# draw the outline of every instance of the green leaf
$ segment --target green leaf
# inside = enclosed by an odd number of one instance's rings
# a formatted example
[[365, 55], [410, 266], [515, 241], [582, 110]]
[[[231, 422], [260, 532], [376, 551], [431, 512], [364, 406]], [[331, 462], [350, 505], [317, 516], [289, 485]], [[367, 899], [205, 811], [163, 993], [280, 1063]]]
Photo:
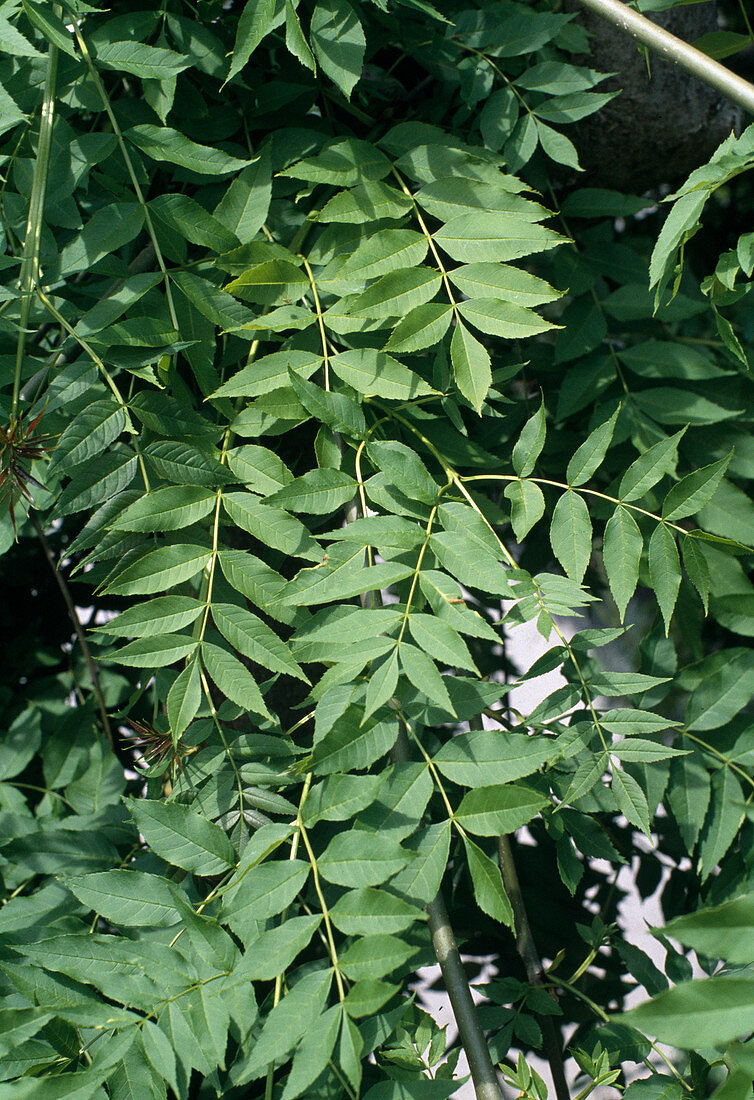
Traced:
[[583, 580], [591, 556], [592, 542], [592, 528], [588, 508], [582, 496], [569, 488], [559, 499], [553, 512], [550, 533], [550, 539], [553, 551], [558, 560], [563, 566], [569, 578], [579, 583]]
[[343, 471], [335, 469], [315, 469], [309, 471], [276, 491], [264, 503], [281, 507], [290, 511], [318, 515], [330, 514], [353, 499], [357, 489], [357, 484], [352, 477]]
[[319, 63], [324, 71], [349, 99], [355, 85], [361, 77], [366, 43], [363, 29], [352, 7], [344, 0], [317, 0], [311, 19], [311, 37], [312, 47]]
[[712, 775], [710, 808], [701, 833], [699, 848], [702, 881], [706, 880], [722, 859], [739, 833], [744, 817], [746, 800], [740, 783], [735, 774], [727, 767], [722, 767]]
[[89, 219], [83, 229], [60, 252], [60, 275], [67, 276], [86, 270], [98, 260], [133, 240], [144, 225], [144, 211], [137, 203], [114, 203], [99, 210]]
[[674, 521], [695, 514], [712, 499], [733, 456], [732, 451], [728, 456], [714, 463], [696, 470], [679, 481], [668, 493], [663, 503], [662, 510], [663, 520]]
[[85, 906], [116, 926], [137, 927], [151, 926], [170, 927], [180, 921], [180, 905], [186, 903], [178, 889], [166, 879], [160, 876], [131, 869], [113, 869], [108, 871], [65, 878], [65, 885]]
[[447, 864], [451, 829], [449, 820], [422, 829], [406, 842], [406, 851], [414, 851], [414, 859], [391, 881], [391, 888], [408, 900], [420, 905], [424, 905], [436, 897]]
[[732, 964], [748, 964], [753, 961], [752, 946], [752, 929], [754, 925], [754, 895], [749, 893], [712, 908], [706, 908], [672, 919], [663, 929], [655, 929], [706, 956], [712, 959], [721, 958]]
[[491, 298], [527, 307], [537, 306], [555, 300], [560, 294], [543, 280], [530, 273], [508, 265], [495, 263], [476, 263], [463, 266], [449, 273], [450, 280], [465, 294], [470, 298]]
[[320, 820], [347, 820], [368, 806], [375, 800], [384, 781], [384, 777], [379, 775], [335, 775], [330, 776], [322, 783], [310, 789], [302, 810], [302, 819], [307, 827]]
[[263, 305], [274, 305], [282, 302], [291, 302], [299, 299], [310, 289], [310, 282], [305, 272], [286, 260], [272, 259], [253, 266], [244, 271], [224, 288], [227, 292], [243, 299]]
[[612, 771], [612, 777], [611, 788], [619, 808], [629, 822], [633, 824], [649, 837], [651, 833], [651, 825], [646, 796], [634, 777], [628, 773], [614, 767]]
[[504, 495], [511, 503], [511, 522], [517, 541], [521, 542], [527, 534], [542, 517], [545, 511], [545, 501], [542, 491], [536, 483], [527, 479], [510, 482], [505, 488]]
[[278, 1060], [282, 1061], [304, 1035], [313, 1030], [323, 1010], [332, 980], [332, 970], [316, 970], [304, 975], [277, 1004], [268, 1015], [255, 1044], [250, 1058], [243, 1067], [243, 1076], [237, 1080], [239, 1084], [263, 1073], [268, 1066]]
[[386, 399], [399, 400], [409, 400], [415, 397], [432, 395], [437, 392], [419, 376], [389, 355], [373, 349], [363, 349], [356, 351], [344, 352], [330, 358], [330, 367], [343, 381], [365, 396], [379, 396]]
[[93, 629], [114, 636], [137, 637], [169, 634], [179, 630], [195, 621], [204, 609], [204, 603], [191, 597], [173, 595], [175, 596], [159, 596], [142, 603], [134, 604], [111, 620]]
[[424, 534], [421, 528], [415, 523], [397, 516], [369, 516], [357, 519], [343, 527], [326, 532], [319, 537], [338, 541], [351, 542], [364, 547], [369, 546], [413, 550], [423, 542]]
[[508, 572], [488, 548], [486, 543], [482, 546], [466, 532], [462, 530], [438, 532], [430, 537], [430, 546], [440, 562], [455, 579], [466, 585], [496, 594], [508, 594], [510, 590], [510, 580]]
[[437, 616], [414, 612], [409, 615], [408, 622], [410, 631], [417, 645], [435, 659], [449, 666], [461, 668], [477, 673], [476, 666], [465, 644], [455, 629]]
[[173, 279], [181, 292], [203, 317], [224, 331], [238, 332], [253, 319], [253, 314], [233, 297], [210, 282], [189, 272], [176, 272]]
[[707, 560], [694, 538], [684, 535], [681, 541], [681, 551], [684, 569], [699, 595], [705, 612], [707, 614], [710, 588], [710, 578]]
[[660, 1041], [695, 1051], [724, 1044], [754, 1029], [754, 980], [737, 975], [682, 983], [626, 1013], [621, 1019], [632, 1026], [657, 1037]]
[[[214, 217], [219, 221], [243, 244], [253, 240], [267, 217], [271, 196], [271, 166], [269, 146], [264, 146], [259, 152], [257, 159], [235, 177], [214, 211]], [[264, 24], [264, 14], [261, 20], [248, 29], [256, 34]], [[272, 6], [271, 0], [260, 0], [259, 6], [268, 12]], [[248, 9], [255, 7], [254, 3], [248, 3], [241, 18], [245, 17]], [[239, 56], [234, 52], [232, 66], [236, 65]]]
[[347, 977], [353, 981], [380, 978], [403, 966], [418, 950], [415, 946], [396, 936], [381, 932], [358, 938], [339, 958], [339, 963]]
[[704, 821], [710, 801], [711, 789], [710, 779], [706, 769], [695, 755], [676, 758], [671, 765], [668, 793], [668, 803], [688, 852], [692, 853]]
[[202, 644], [202, 662], [210, 677], [222, 693], [234, 703], [245, 710], [267, 718], [271, 717], [262, 697], [261, 693], [252, 675], [238, 659], [224, 649], [204, 640]]
[[530, 775], [560, 755], [557, 747], [545, 739], [491, 730], [476, 730], [454, 736], [434, 755], [434, 764], [447, 779], [459, 785], [474, 788], [493, 784], [498, 785], [505, 784]]
[[474, 897], [481, 910], [493, 919], [510, 928], [514, 927], [513, 911], [503, 885], [500, 869], [469, 837], [464, 836], [463, 840], [474, 891]]
[[435, 504], [439, 491], [439, 487], [430, 474], [417, 454], [404, 444], [393, 442], [370, 441], [367, 449], [370, 457], [378, 469], [384, 471], [399, 490], [412, 500], [418, 500], [428, 504]]
[[[21, 122], [26, 122], [28, 117], [21, 109], [5, 88], [0, 88], [0, 135], [13, 128]], [[2, 44], [0, 38], [0, 49]]]
[[540, 145], [545, 154], [557, 163], [574, 169], [578, 171], [582, 170], [582, 166], [580, 165], [576, 148], [566, 135], [545, 124], [537, 118], [537, 131]]
[[676, 378], [694, 381], [706, 381], [712, 378], [723, 377], [727, 372], [716, 365], [708, 355], [699, 349], [669, 341], [657, 341], [647, 340], [618, 353], [620, 360], [634, 372], [649, 378]]
[[293, 612], [279, 604], [278, 597], [287, 582], [280, 575], [254, 555], [242, 551], [226, 550], [217, 554], [225, 578], [232, 587], [273, 618], [289, 624], [293, 618]]
[[295, 8], [291, 0], [285, 0], [286, 46], [301, 64], [316, 73], [316, 62], [304, 34]]
[[333, 838], [318, 860], [319, 873], [329, 882], [356, 888], [381, 885], [410, 862], [411, 853], [403, 849], [398, 842], [384, 837], [376, 845], [370, 832], [353, 829]]
[[55, 470], [60, 473], [68, 472], [75, 466], [88, 462], [104, 451], [126, 429], [128, 422], [125, 410], [110, 398], [104, 400], [92, 402], [76, 416], [61, 435], [52, 454], [48, 469], [50, 473]]
[[196, 649], [197, 640], [179, 633], [162, 637], [144, 637], [131, 642], [111, 656], [119, 664], [141, 668], [153, 669], [170, 665], [189, 656]]
[[526, 824], [547, 804], [548, 798], [527, 787], [507, 784], [483, 786], [468, 792], [464, 797], [456, 813], [457, 822], [474, 835], [492, 836], [512, 832]]
[[256, 48], [267, 34], [283, 21], [284, 14], [282, 5], [276, 4], [274, 0], [247, 0], [238, 23], [230, 70], [225, 82], [230, 80], [246, 65]]
[[462, 323], [458, 322], [455, 327], [451, 341], [451, 357], [456, 383], [460, 392], [479, 413], [492, 381], [490, 356], [487, 351]]
[[611, 591], [620, 615], [620, 621], [624, 620], [628, 603], [635, 591], [638, 581], [643, 539], [640, 529], [628, 509], [618, 506], [606, 525], [603, 542], [603, 560]]
[[601, 465], [611, 443], [616, 423], [620, 410], [620, 405], [609, 419], [595, 429], [580, 446], [569, 461], [566, 473], [566, 480], [570, 487], [581, 485], [588, 481]]
[[232, 981], [236, 982], [252, 980], [269, 981], [274, 979], [289, 968], [300, 952], [306, 947], [321, 921], [321, 915], [291, 917], [278, 927], [262, 932], [259, 938], [248, 943], [244, 957], [234, 970]]
[[90, 462], [79, 468], [57, 500], [54, 511], [59, 517], [89, 509], [115, 496], [130, 485], [136, 475], [137, 465], [136, 456], [129, 450], [118, 447], [99, 457], [97, 462]]
[[317, 1026], [304, 1036], [294, 1055], [292, 1067], [286, 1081], [281, 1100], [292, 1100], [304, 1094], [327, 1067], [332, 1058], [341, 1023], [341, 1006], [333, 1006], [321, 1015], [317, 1022]]
[[168, 49], [147, 45], [140, 42], [128, 41], [121, 41], [100, 46], [97, 51], [97, 62], [106, 69], [126, 72], [143, 79], [168, 79], [176, 76], [192, 65], [191, 59]]
[[266, 496], [276, 491], [293, 480], [293, 476], [283, 461], [270, 449], [250, 443], [227, 452], [228, 466], [234, 474], [248, 489]]
[[522, 339], [555, 327], [533, 311], [524, 307], [492, 298], [485, 297], [461, 302], [458, 307], [459, 311], [469, 323], [484, 333], [499, 336], [506, 339]]
[[621, 481], [618, 493], [621, 501], [637, 500], [644, 496], [663, 476], [673, 468], [676, 458], [678, 445], [684, 433], [683, 430], [653, 445], [629, 466]]
[[427, 303], [410, 310], [395, 327], [386, 345], [387, 350], [402, 353], [416, 352], [435, 345], [441, 342], [451, 322], [453, 311], [452, 306], [439, 303]]
[[315, 746], [311, 755], [311, 770], [317, 775], [327, 775], [344, 771], [357, 771], [368, 767], [391, 749], [398, 735], [397, 719], [378, 714], [362, 725], [360, 721], [360, 715], [354, 708], [350, 708], [336, 720], [326, 734]]
[[289, 555], [317, 561], [321, 560], [321, 552], [312, 538], [307, 528], [298, 520], [282, 509], [262, 502], [250, 493], [229, 493], [222, 496], [223, 507], [230, 517], [237, 525], [251, 534], [264, 545], [271, 546]]
[[276, 632], [250, 611], [237, 605], [217, 602], [211, 605], [212, 617], [217, 628], [230, 643], [234, 650], [258, 664], [273, 671], [284, 673], [307, 682], [307, 678], [296, 661], [292, 657], [289, 648]]
[[428, 243], [423, 234], [407, 229], [385, 229], [377, 232], [362, 242], [344, 264], [338, 273], [340, 278], [355, 278], [364, 281], [421, 264], [428, 252]]
[[381, 179], [390, 173], [390, 162], [373, 143], [350, 137], [329, 140], [318, 155], [300, 160], [284, 170], [283, 175], [315, 183], [327, 183], [339, 187], [348, 186], [362, 182]]
[[[402, 317], [409, 311], [431, 300], [440, 288], [441, 279], [439, 273], [431, 269], [420, 266], [393, 271], [381, 277], [353, 301], [348, 313], [354, 316], [360, 315], [374, 319]], [[370, 186], [386, 186], [374, 183]]]
[[180, 803], [137, 799], [129, 799], [128, 806], [137, 827], [155, 853], [170, 863], [198, 875], [222, 874], [235, 864], [236, 858], [232, 845], [222, 829], [188, 806]]
[[377, 926], [385, 933], [396, 933], [407, 930], [416, 922], [425, 920], [426, 916], [421, 909], [386, 891], [369, 886], [350, 890], [343, 894], [330, 910], [330, 917], [337, 928], [346, 935], [357, 935], [368, 936]]
[[168, 720], [172, 735], [175, 740], [179, 739], [197, 714], [202, 698], [202, 688], [198, 661], [194, 659], [178, 676], [171, 687], [167, 697], [166, 707]]
[[193, 243], [218, 252], [227, 251], [237, 246], [239, 242], [234, 233], [228, 231], [221, 221], [209, 213], [197, 202], [188, 196], [180, 194], [165, 194], [150, 201], [150, 208], [153, 216], [162, 221], [169, 227]]
[[750, 43], [750, 39], [748, 35], [725, 30], [716, 30], [707, 33], [695, 39], [692, 43], [693, 47], [701, 51], [711, 57], [719, 60], [732, 55], [748, 47]]
[[651, 582], [664, 619], [666, 635], [668, 634], [672, 615], [681, 581], [681, 567], [674, 535], [664, 523], [659, 523], [651, 536], [649, 544], [649, 566]]
[[[378, 180], [371, 180], [360, 184], [348, 191], [341, 191], [328, 201], [316, 217], [319, 222], [330, 222], [363, 224], [386, 218], [395, 219], [400, 218], [411, 210], [411, 200], [396, 189]], [[438, 278], [433, 272], [432, 281]]]
[[636, 738], [634, 739], [615, 742], [610, 746], [610, 752], [623, 761], [632, 762], [650, 763], [682, 755], [683, 751], [667, 747], [661, 743]]
[[210, 513], [217, 502], [217, 494], [198, 486], [182, 486], [159, 489], [146, 494], [115, 517], [112, 525], [113, 529], [120, 530], [150, 532], [160, 532], [177, 530], [195, 523]]
[[361, 439], [366, 433], [366, 424], [363, 412], [355, 400], [348, 395], [324, 390], [317, 386], [290, 372], [290, 381], [304, 408], [334, 432]]
[[212, 553], [206, 548], [191, 544], [177, 544], [150, 551], [110, 579], [105, 589], [109, 594], [128, 595], [156, 593], [175, 586], [194, 577], [208, 565]]
[[40, 59], [44, 56], [17, 30], [15, 26], [4, 17], [0, 15], [0, 50], [13, 56]]
[[515, 471], [521, 477], [528, 477], [534, 469], [537, 459], [541, 453], [546, 439], [546, 419], [544, 402], [542, 399], [539, 409], [526, 422], [512, 451], [512, 463]]
[[141, 124], [132, 127], [124, 132], [124, 136], [148, 156], [159, 163], [168, 162], [200, 174], [211, 175], [226, 175], [239, 171], [253, 162], [249, 160], [243, 160], [229, 155], [218, 149], [196, 143], [177, 130], [169, 127], [160, 127], [148, 124]]
[[455, 712], [443, 678], [440, 674], [433, 660], [422, 650], [404, 641], [400, 647], [401, 668], [411, 683], [431, 701], [435, 703], [451, 714]]
[[208, 451], [182, 441], [160, 440], [145, 446], [144, 457], [149, 467], [160, 476], [173, 483], [205, 486], [211, 488], [217, 488], [234, 479], [227, 469]]
[[508, 261], [551, 249], [567, 240], [554, 231], [514, 215], [486, 213], [481, 212], [461, 215], [452, 219], [433, 235], [435, 242], [454, 259], [466, 263], [481, 261]]
[[223, 893], [223, 904], [220, 917], [223, 922], [230, 922], [233, 927], [242, 930], [250, 924], [254, 926], [284, 911], [302, 889], [311, 869], [309, 863], [294, 859], [269, 861], [239, 871], [230, 882]]
[[387, 703], [395, 693], [397, 687], [399, 674], [398, 651], [397, 646], [388, 656], [373, 662], [367, 686], [364, 713], [362, 724], [380, 707]]
[[651, 712], [638, 709], [624, 708], [607, 711], [600, 715], [600, 723], [603, 728], [611, 732], [624, 736], [648, 734], [662, 731], [680, 724]]
[[754, 663], [751, 650], [728, 650], [723, 651], [717, 658], [707, 658], [707, 668], [700, 666], [706, 673], [694, 687], [686, 712], [686, 724], [690, 730], [706, 730], [719, 728], [744, 709], [754, 694]]

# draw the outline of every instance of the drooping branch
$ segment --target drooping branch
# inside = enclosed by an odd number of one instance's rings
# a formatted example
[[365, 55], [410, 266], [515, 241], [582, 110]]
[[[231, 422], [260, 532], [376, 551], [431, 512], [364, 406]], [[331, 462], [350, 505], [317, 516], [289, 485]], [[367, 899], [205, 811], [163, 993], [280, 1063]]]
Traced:
[[614, 25], [624, 33], [633, 37], [657, 53], [666, 60], [678, 66], [712, 87], [745, 110], [754, 114], [754, 85], [731, 71], [709, 56], [632, 9], [620, 0], [576, 0], [585, 8]]

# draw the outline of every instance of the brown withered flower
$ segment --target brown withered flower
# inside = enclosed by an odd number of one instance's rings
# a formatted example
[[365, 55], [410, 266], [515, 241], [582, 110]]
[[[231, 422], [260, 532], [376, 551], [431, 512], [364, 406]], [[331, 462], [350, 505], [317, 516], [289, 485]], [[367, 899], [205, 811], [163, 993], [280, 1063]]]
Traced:
[[21, 500], [32, 502], [32, 495], [29, 489], [30, 484], [40, 488], [44, 488], [31, 473], [30, 467], [33, 460], [43, 457], [54, 436], [50, 435], [34, 435], [44, 413], [39, 413], [28, 424], [24, 423], [22, 415], [12, 417], [7, 427], [0, 427], [0, 501], [6, 500], [14, 531], [17, 536], [15, 505]]
[[181, 772], [184, 758], [198, 751], [196, 746], [191, 746], [179, 739], [175, 743], [170, 732], [164, 733], [158, 731], [146, 722], [129, 719], [127, 725], [131, 732], [129, 736], [123, 738], [123, 746], [140, 750], [150, 769], [155, 769], [154, 774], [159, 774], [158, 769], [163, 765], [169, 766], [172, 775], [176, 769]]

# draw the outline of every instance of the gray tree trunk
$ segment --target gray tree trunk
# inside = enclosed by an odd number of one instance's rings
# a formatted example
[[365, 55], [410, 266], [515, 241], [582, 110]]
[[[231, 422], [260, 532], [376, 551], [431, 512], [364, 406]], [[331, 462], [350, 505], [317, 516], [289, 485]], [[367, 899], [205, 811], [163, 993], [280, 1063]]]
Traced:
[[[596, 114], [567, 129], [579, 152], [581, 163], [588, 173], [588, 185], [618, 188], [636, 193], [665, 184], [674, 184], [704, 162], [731, 130], [740, 128], [740, 111], [713, 89], [648, 50], [648, 61], [633, 39], [591, 13], [583, 10], [575, 0], [565, 0], [565, 10], [579, 11], [579, 20], [590, 34], [591, 55], [582, 61], [598, 71], [615, 73], [600, 86], [600, 90], [621, 90], [621, 94]], [[715, 2], [705, 2], [650, 15], [651, 19], [689, 43], [718, 27]]]

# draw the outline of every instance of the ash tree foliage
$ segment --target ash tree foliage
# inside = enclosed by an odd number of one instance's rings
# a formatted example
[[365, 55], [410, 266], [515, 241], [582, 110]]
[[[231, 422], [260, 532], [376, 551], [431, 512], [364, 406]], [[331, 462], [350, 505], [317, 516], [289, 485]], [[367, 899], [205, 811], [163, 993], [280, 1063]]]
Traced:
[[[10, 0], [0, 8], [0, 201], [5, 273], [0, 319], [3, 636], [0, 766], [0, 1094], [4, 1100], [192, 1098], [442, 1100], [461, 1088], [467, 1058], [478, 1098], [547, 1096], [536, 1058], [547, 1060], [559, 1100], [607, 1086], [631, 1100], [746, 1099], [754, 1069], [753, 876], [754, 654], [752, 381], [754, 235], [737, 223], [753, 199], [754, 127], [732, 136], [687, 180], [641, 195], [605, 190], [579, 173], [578, 124], [610, 100], [576, 17], [545, 0], [445, 0], [166, 0], [158, 6]], [[664, 912], [656, 962], [625, 935], [625, 872]], [[461, 1038], [452, 1040], [422, 1009], [415, 973], [438, 958]], [[514, 663], [505, 648], [524, 623], [540, 634], [544, 656]], [[557, 670], [557, 686], [523, 714], [515, 690]], [[487, 959], [478, 1009], [468, 991]]]

